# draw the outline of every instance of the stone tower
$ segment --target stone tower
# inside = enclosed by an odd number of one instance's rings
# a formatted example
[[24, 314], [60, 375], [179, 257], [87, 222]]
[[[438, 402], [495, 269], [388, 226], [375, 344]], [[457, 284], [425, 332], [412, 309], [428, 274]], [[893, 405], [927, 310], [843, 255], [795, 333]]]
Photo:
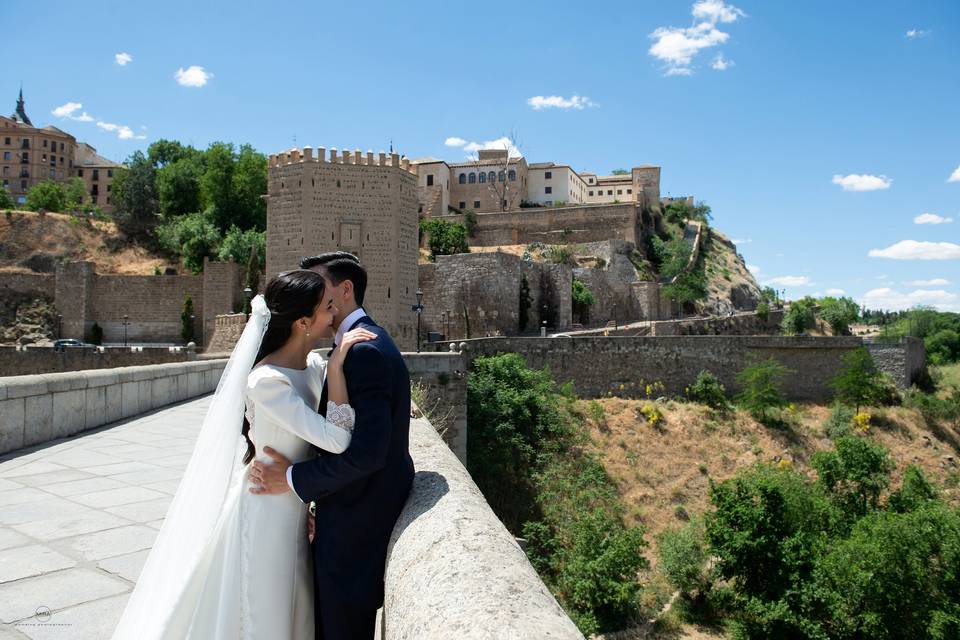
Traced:
[[402, 349], [415, 348], [416, 317], [411, 308], [416, 302], [418, 249], [418, 208], [416, 175], [410, 171], [409, 163], [395, 154], [329, 150], [319, 147], [315, 156], [311, 147], [270, 155], [268, 176], [266, 273], [268, 278], [282, 271], [297, 268], [302, 257], [342, 249], [357, 255], [368, 271], [368, 284], [363, 306], [376, 322], [387, 329]]

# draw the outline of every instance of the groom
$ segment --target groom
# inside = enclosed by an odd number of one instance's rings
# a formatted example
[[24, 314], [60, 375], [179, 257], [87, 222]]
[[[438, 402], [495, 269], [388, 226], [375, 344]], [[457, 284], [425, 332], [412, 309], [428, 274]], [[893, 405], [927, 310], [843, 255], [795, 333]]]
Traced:
[[[368, 276], [356, 256], [342, 251], [301, 259], [301, 268], [315, 270], [325, 278], [327, 290], [334, 293], [336, 344], [348, 330], [361, 327], [375, 333], [377, 338], [353, 346], [344, 364], [349, 400], [357, 415], [350, 447], [340, 455], [320, 451], [317, 458], [294, 464], [271, 448], [264, 449], [276, 462], [266, 465], [256, 461], [250, 475], [260, 487], [255, 493], [280, 494], [292, 489], [304, 503], [316, 502], [316, 531], [313, 546], [316, 639], [321, 640], [373, 639], [376, 613], [383, 602], [383, 580], [388, 542], [413, 482], [414, 468], [408, 449], [410, 406], [410, 380], [404, 361], [387, 332], [368, 317], [361, 306]], [[319, 410], [326, 411], [327, 388], [324, 382]]]

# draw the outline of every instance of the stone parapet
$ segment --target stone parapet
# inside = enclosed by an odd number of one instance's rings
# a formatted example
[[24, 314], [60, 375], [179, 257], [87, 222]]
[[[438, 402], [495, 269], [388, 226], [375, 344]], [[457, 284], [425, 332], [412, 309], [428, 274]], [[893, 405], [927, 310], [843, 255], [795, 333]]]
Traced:
[[214, 391], [227, 361], [213, 360], [22, 376], [0, 377], [0, 454], [17, 449], [71, 436], [83, 431], [148, 412], [155, 409]]
[[185, 347], [91, 347], [69, 346], [60, 351], [56, 350], [51, 346], [27, 345], [23, 347], [0, 345], [0, 376], [18, 376], [122, 367], [150, 365], [193, 360], [196, 356], [196, 352]]
[[388, 550], [385, 580], [382, 638], [427, 640], [509, 638], [515, 640], [551, 638], [557, 640], [584, 638], [547, 589], [508, 529], [498, 520], [464, 467], [426, 420], [412, 420], [410, 434], [410, 449], [416, 470], [412, 492], [395, 526]]

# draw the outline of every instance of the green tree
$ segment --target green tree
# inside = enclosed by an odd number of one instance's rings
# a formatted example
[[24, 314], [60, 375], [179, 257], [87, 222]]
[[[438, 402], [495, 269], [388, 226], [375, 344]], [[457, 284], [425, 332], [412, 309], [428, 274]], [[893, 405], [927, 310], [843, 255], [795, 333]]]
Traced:
[[157, 227], [156, 232], [156, 237], [161, 247], [173, 255], [181, 255], [184, 265], [194, 273], [202, 273], [204, 257], [215, 256], [215, 249], [219, 244], [221, 239], [220, 232], [207, 215], [203, 213], [194, 213], [177, 217]]
[[256, 266], [258, 270], [263, 270], [265, 266], [266, 240], [266, 232], [253, 229], [242, 231], [237, 227], [233, 225], [224, 237], [219, 246], [218, 258], [221, 262], [231, 260], [239, 264], [248, 264], [252, 254], [256, 257]]
[[730, 408], [730, 403], [727, 397], [725, 387], [716, 376], [707, 370], [701, 370], [698, 374], [695, 380], [687, 389], [687, 394], [690, 400], [704, 404], [718, 410], [725, 410]]
[[831, 327], [833, 335], [845, 335], [849, 334], [849, 327], [851, 323], [855, 322], [859, 314], [859, 306], [851, 299], [847, 297], [834, 298], [832, 297], [821, 298], [818, 302], [820, 308], [817, 313], [818, 317], [827, 322]]
[[736, 396], [736, 402], [749, 411], [754, 418], [760, 421], [768, 421], [770, 410], [781, 407], [786, 403], [782, 391], [782, 381], [790, 370], [775, 359], [771, 357], [747, 366], [736, 376], [736, 380], [743, 390]]
[[847, 436], [835, 439], [835, 451], [818, 451], [811, 457], [811, 464], [818, 472], [819, 480], [848, 520], [853, 521], [878, 508], [881, 493], [889, 484], [889, 474], [894, 467], [885, 448], [866, 439], [853, 436]]
[[555, 384], [547, 370], [530, 370], [521, 356], [516, 353], [476, 359], [467, 380], [469, 426], [467, 442], [468, 470], [494, 511], [511, 531], [519, 533], [523, 522], [534, 518], [534, 497], [533, 474], [540, 469], [551, 454], [565, 449], [572, 437], [573, 429], [564, 405], [558, 400]]
[[420, 221], [420, 227], [422, 231], [428, 234], [428, 246], [431, 252], [430, 259], [435, 261], [436, 257], [440, 255], [450, 255], [460, 253], [470, 253], [466, 238], [466, 229], [463, 224], [451, 222], [437, 218], [432, 218]]
[[905, 513], [919, 509], [937, 502], [940, 496], [939, 490], [933, 485], [927, 479], [921, 468], [915, 465], [909, 465], [905, 472], [901, 487], [890, 495], [888, 502], [889, 509], [898, 513]]
[[234, 221], [233, 177], [235, 169], [234, 148], [232, 144], [221, 142], [213, 142], [205, 153], [205, 170], [201, 180], [201, 191], [203, 204], [211, 220], [218, 229], [228, 229]]
[[15, 208], [16, 204], [14, 200], [8, 191], [0, 184], [0, 209], [10, 210]]
[[672, 586], [678, 590], [687, 598], [692, 600], [704, 594], [710, 587], [710, 579], [707, 571], [708, 551], [705, 535], [704, 523], [698, 518], [679, 529], [665, 531], [658, 539], [657, 550], [659, 558], [659, 568], [666, 576]]
[[89, 199], [87, 195], [85, 183], [80, 177], [74, 177], [63, 183], [64, 203], [64, 207], [66, 211], [77, 211], [82, 209]]
[[629, 175], [630, 171], [627, 170], [622, 168], [618, 168], [611, 171], [611, 175]]
[[160, 139], [150, 144], [147, 152], [147, 156], [151, 164], [157, 168], [161, 168], [184, 159], [198, 156], [199, 152], [191, 146], [183, 145], [179, 141]]
[[843, 365], [840, 371], [832, 380], [830, 384], [834, 391], [836, 400], [843, 403], [853, 406], [858, 413], [861, 406], [881, 402], [886, 392], [881, 373], [866, 348], [860, 347], [846, 354], [842, 358]]
[[783, 318], [782, 325], [782, 332], [786, 335], [794, 335], [804, 333], [810, 328], [814, 327], [814, 309], [816, 302], [812, 297], [806, 296], [803, 299], [791, 302]]
[[128, 233], [139, 234], [150, 230], [157, 224], [158, 200], [156, 189], [156, 169], [142, 152], [136, 151], [127, 159], [126, 167], [115, 170], [113, 189], [114, 202], [118, 213], [115, 218], [119, 226]]
[[593, 293], [586, 284], [579, 280], [573, 278], [572, 283], [572, 302], [573, 312], [578, 318], [581, 323], [586, 323], [589, 318], [589, 308], [595, 304], [595, 299]]
[[185, 344], [194, 340], [194, 307], [192, 297], [186, 294], [181, 314], [181, 337]]
[[62, 212], [65, 208], [65, 196], [62, 184], [53, 180], [47, 180], [33, 186], [29, 191], [26, 197], [26, 209], [34, 211], [39, 211]]
[[197, 153], [164, 164], [157, 172], [156, 177], [160, 211], [164, 216], [169, 218], [202, 210], [201, 195], [201, 180], [204, 173], [203, 156]]
[[929, 358], [935, 363], [946, 364], [960, 360], [960, 333], [952, 329], [946, 328], [938, 331], [925, 339], [925, 347]]
[[231, 189], [232, 193], [232, 202], [235, 212], [235, 224], [243, 229], [256, 229], [262, 231], [266, 229], [266, 205], [263, 197], [267, 192], [267, 157], [263, 154], [259, 153], [248, 144], [240, 145], [239, 152], [236, 157], [235, 168], [232, 177]]

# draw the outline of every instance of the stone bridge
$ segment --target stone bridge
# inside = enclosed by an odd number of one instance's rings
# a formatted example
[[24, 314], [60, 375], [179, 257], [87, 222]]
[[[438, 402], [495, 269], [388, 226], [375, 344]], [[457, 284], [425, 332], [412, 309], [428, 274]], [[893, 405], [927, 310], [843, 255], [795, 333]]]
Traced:
[[[0, 378], [0, 640], [58, 638], [109, 639], [159, 529], [193, 449], [194, 441], [225, 359], [90, 371]], [[425, 418], [411, 421], [411, 452], [417, 469], [411, 496], [395, 527], [388, 554], [385, 604], [377, 627], [380, 638], [583, 638], [536, 574], [513, 537], [496, 518], [459, 459], [465, 450], [465, 416], [447, 409], [444, 440]], [[457, 354], [408, 354], [412, 376], [440, 406], [454, 407], [463, 388], [464, 358]]]

